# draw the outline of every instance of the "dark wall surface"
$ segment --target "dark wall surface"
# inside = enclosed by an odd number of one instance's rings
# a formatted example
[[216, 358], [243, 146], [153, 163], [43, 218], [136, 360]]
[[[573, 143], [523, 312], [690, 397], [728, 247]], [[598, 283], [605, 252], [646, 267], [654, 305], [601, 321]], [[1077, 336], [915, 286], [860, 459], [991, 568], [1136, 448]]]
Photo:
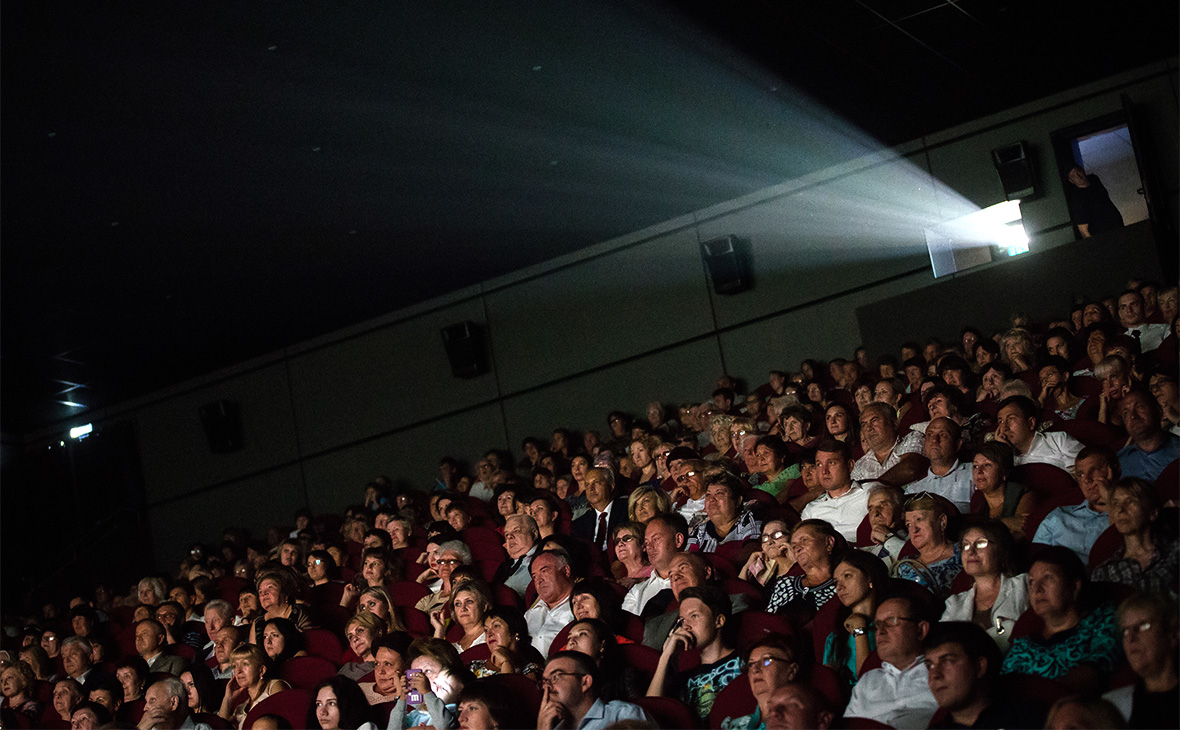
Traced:
[[1021, 312], [1042, 325], [1050, 319], [1066, 317], [1076, 297], [1091, 299], [1117, 294], [1131, 277], [1173, 281], [1175, 276], [1163, 278], [1149, 220], [1120, 230], [1033, 253], [1025, 254], [972, 271], [963, 272], [923, 288], [860, 307], [856, 310], [863, 342], [873, 357], [888, 353], [896, 355], [903, 340], [938, 336], [948, 343], [957, 341], [963, 326], [973, 325], [987, 335], [1007, 329], [1012, 313]]

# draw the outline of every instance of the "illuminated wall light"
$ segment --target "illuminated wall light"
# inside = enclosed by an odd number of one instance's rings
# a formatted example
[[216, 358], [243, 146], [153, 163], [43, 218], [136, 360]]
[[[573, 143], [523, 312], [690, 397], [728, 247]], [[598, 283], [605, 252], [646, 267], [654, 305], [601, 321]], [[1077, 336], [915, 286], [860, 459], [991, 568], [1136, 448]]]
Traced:
[[92, 433], [93, 429], [93, 424], [86, 424], [82, 426], [71, 428], [69, 432], [70, 438], [76, 439], [80, 439]]

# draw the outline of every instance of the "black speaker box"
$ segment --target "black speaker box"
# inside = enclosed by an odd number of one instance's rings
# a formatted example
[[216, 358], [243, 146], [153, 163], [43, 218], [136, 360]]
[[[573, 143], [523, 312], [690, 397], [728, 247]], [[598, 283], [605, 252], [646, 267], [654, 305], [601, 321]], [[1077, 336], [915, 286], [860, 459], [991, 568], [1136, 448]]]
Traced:
[[454, 377], [463, 378], [477, 377], [487, 372], [487, 360], [485, 352], [483, 333], [479, 324], [469, 321], [465, 321], [442, 328], [441, 334]]
[[233, 401], [223, 399], [202, 405], [199, 409], [199, 415], [210, 449], [214, 453], [231, 453], [240, 450], [243, 445], [242, 426], [239, 404]]
[[1021, 141], [991, 151], [992, 158], [1000, 177], [1006, 200], [1023, 200], [1033, 198], [1036, 193], [1035, 176], [1027, 142]]
[[702, 242], [702, 252], [715, 292], [720, 295], [732, 295], [749, 289], [752, 285], [752, 270], [749, 243], [732, 236]]

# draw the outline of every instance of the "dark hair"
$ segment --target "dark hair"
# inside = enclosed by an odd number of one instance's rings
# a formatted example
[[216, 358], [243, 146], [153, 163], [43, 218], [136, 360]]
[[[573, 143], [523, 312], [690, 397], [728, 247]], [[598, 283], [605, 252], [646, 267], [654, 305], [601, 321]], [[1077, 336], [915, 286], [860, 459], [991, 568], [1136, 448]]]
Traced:
[[1011, 532], [1003, 522], [997, 520], [973, 516], [967, 518], [961, 525], [959, 532], [960, 536], [965, 537], [967, 531], [973, 529], [981, 531], [992, 546], [996, 548], [1000, 572], [1004, 575], [1010, 577], [1018, 573], [1016, 561], [1016, 544]]
[[94, 691], [107, 691], [116, 703], [122, 703], [124, 699], [124, 690], [121, 684], [114, 675], [108, 674], [98, 676], [93, 679], [87, 681], [84, 690], [87, 694]]
[[520, 728], [531, 727], [537, 720], [530, 712], [527, 703], [520, 700], [497, 676], [493, 676], [476, 680], [465, 684], [458, 698], [458, 702], [478, 702], [484, 705], [498, 728]]
[[1010, 476], [1014, 467], [1014, 450], [1010, 445], [1004, 442], [994, 440], [981, 444], [974, 454], [982, 456], [996, 464], [1005, 480]]
[[982, 658], [987, 660], [985, 680], [991, 683], [999, 676], [1002, 660], [1002, 656], [999, 647], [981, 626], [965, 621], [940, 621], [933, 624], [922, 643], [923, 652], [928, 655], [932, 650], [946, 644], [954, 644], [960, 646], [970, 660], [975, 661]]
[[735, 505], [735, 509], [741, 512], [743, 495], [744, 490], [741, 482], [738, 478], [726, 471], [722, 471], [706, 479], [706, 488], [713, 486], [722, 486], [729, 492]]
[[555, 653], [547, 659], [546, 665], [557, 659], [568, 659], [574, 662], [578, 672], [591, 677], [593, 681], [592, 690], [595, 696], [599, 696], [600, 692], [600, 674], [598, 666], [588, 655], [578, 651], [567, 650], [563, 650]]
[[770, 647], [778, 649], [789, 656], [792, 660], [798, 663], [800, 654], [797, 640], [793, 635], [777, 632], [771, 632], [751, 640], [743, 649], [743, 657], [748, 663], [754, 650], [760, 647]]
[[[901, 365], [902, 370], [908, 369], [910, 367], [915, 367], [920, 369], [924, 373], [926, 372], [927, 364], [924, 358], [919, 355], [914, 357], [908, 358], [903, 361]], [[910, 346], [919, 351], [922, 349], [917, 343], [910, 343]], [[907, 345], [903, 345], [903, 347], [907, 347]]]
[[[871, 609], [873, 616], [880, 601], [880, 597], [888, 588], [889, 572], [883, 561], [874, 554], [856, 549], [849, 549], [839, 553], [835, 561], [837, 569], [840, 563], [847, 563], [865, 575], [872, 592]], [[832, 635], [833, 653], [827, 665], [849, 682], [854, 682], [856, 677], [850, 675], [847, 667], [850, 648], [848, 644], [848, 631], [843, 624], [851, 614], [851, 607], [841, 604], [837, 606]]]
[[735, 401], [736, 395], [733, 389], [725, 387], [716, 389], [711, 393], [712, 397], [720, 396], [724, 399], [728, 400], [731, 402]]
[[[275, 670], [298, 652], [305, 648], [305, 640], [303, 635], [292, 620], [282, 617], [275, 617], [265, 621], [262, 626], [263, 633], [267, 626], [273, 626], [282, 635], [284, 642], [283, 652], [269, 660], [271, 665]], [[261, 635], [258, 636], [259, 642], [263, 644]]]
[[700, 586], [688, 587], [681, 591], [679, 601], [681, 607], [687, 599], [694, 598], [702, 602], [710, 611], [715, 619], [719, 616], [724, 616], [725, 622], [719, 631], [723, 646], [732, 646], [737, 627], [733, 617], [732, 603], [724, 590], [719, 587], [705, 584]]
[[[979, 373], [979, 378], [981, 382], [988, 372], [994, 370], [999, 373], [1003, 381], [1012, 380], [1013, 374], [1010, 368], [1005, 364], [999, 360], [993, 360], [982, 367]], [[998, 345], [991, 340], [983, 340], [980, 346], [987, 350], [983, 343], [992, 343], [998, 353]]]
[[619, 622], [622, 617], [621, 604], [621, 599], [618, 593], [604, 577], [594, 576], [577, 581], [572, 589], [571, 598], [581, 594], [587, 594], [593, 597], [599, 605], [600, 612], [599, 617], [615, 634], [619, 632]]
[[1086, 567], [1074, 551], [1062, 546], [1054, 545], [1045, 547], [1037, 552], [1031, 564], [1044, 563], [1053, 566], [1060, 571], [1066, 583], [1078, 583], [1082, 590], [1078, 602], [1082, 601], [1089, 583]]
[[[385, 530], [371, 529], [366, 531], [364, 538], [375, 537], [381, 542], [380, 548], [387, 550], [391, 548], [392, 542], [391, 535]], [[369, 551], [375, 548], [367, 548]]]
[[[982, 338], [977, 345], [977, 350], [981, 349], [995, 356], [998, 356], [1000, 351], [999, 344], [994, 340], [990, 338]], [[981, 378], [987, 368], [985, 367], [979, 374]], [[1003, 364], [998, 361], [992, 361], [1002, 366], [1006, 368]]]
[[1014, 406], [1018, 408], [1022, 414], [1024, 418], [1039, 421], [1040, 408], [1032, 399], [1022, 395], [1012, 395], [999, 402], [997, 411], [1002, 410], [1007, 407]]
[[531, 638], [527, 622], [522, 612], [517, 608], [505, 606], [495, 606], [485, 614], [485, 624], [492, 619], [497, 619], [504, 622], [507, 626], [510, 634], [517, 639], [518, 652], [524, 652], [531, 647]]
[[363, 724], [372, 720], [372, 711], [367, 699], [356, 681], [341, 675], [334, 675], [319, 682], [312, 691], [308, 711], [306, 728], [321, 728], [316, 712], [315, 704], [319, 692], [324, 688], [330, 688], [336, 696], [339, 718], [338, 727], [343, 728], [358, 728]]
[[313, 558], [322, 561], [322, 564], [326, 566], [326, 574], [329, 579], [335, 579], [339, 577], [340, 569], [328, 551], [326, 549], [322, 550], [312, 550], [308, 555], [309, 558]]
[[1121, 477], [1121, 465], [1117, 453], [1109, 447], [1104, 445], [1092, 445], [1090, 446], [1085, 446], [1078, 454], [1075, 460], [1075, 464], [1085, 459], [1097, 456], [1101, 458], [1111, 468], [1112, 476], [1112, 483], [1118, 481]]
[[852, 459], [852, 453], [851, 448], [848, 442], [829, 437], [822, 440], [814, 447], [818, 457], [818, 452], [832, 453], [836, 453], [840, 455], [842, 461], [848, 461]]
[[1052, 367], [1059, 372], [1069, 374], [1072, 372], [1072, 367], [1066, 359], [1061, 356], [1051, 355], [1041, 359], [1040, 369], [1047, 367]]
[[[91, 711], [96, 715], [98, 726], [104, 726], [111, 722], [112, 718], [112, 714], [108, 708], [98, 703], [85, 699], [71, 710], [71, 718], [80, 710], [86, 709]], [[83, 693], [88, 695], [87, 688], [83, 687]]]
[[[773, 435], [769, 435], [759, 438], [756, 442], [756, 447], [765, 447], [771, 451], [779, 462], [785, 465], [790, 459], [790, 452], [785, 443], [780, 437]], [[802, 419], [805, 427], [804, 431], [805, 435], [810, 425], [810, 419], [805, 416]], [[798, 409], [800, 412], [804, 409]], [[784, 413], [784, 417], [788, 414]]]
[[197, 692], [197, 711], [213, 713], [219, 708], [222, 693], [217, 682], [214, 678], [211, 669], [202, 662], [193, 661], [183, 670], [190, 673], [193, 679], [193, 684]]
[[657, 523], [663, 524], [670, 527], [678, 533], [684, 536], [687, 542], [688, 532], [688, 522], [677, 510], [665, 513], [661, 513], [654, 516], [647, 522], [647, 527]]

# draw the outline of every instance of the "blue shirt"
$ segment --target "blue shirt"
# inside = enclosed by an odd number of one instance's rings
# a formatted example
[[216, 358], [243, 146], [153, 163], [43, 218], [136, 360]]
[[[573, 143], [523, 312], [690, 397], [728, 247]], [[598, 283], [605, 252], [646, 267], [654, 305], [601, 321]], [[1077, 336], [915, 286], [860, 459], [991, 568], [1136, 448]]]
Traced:
[[577, 730], [602, 730], [624, 720], [634, 720], [645, 723], [650, 721], [645, 711], [637, 705], [622, 701], [613, 701], [604, 703], [602, 699], [597, 699], [588, 711], [579, 724]]
[[1079, 505], [1059, 507], [1049, 512], [1040, 524], [1031, 542], [1049, 545], [1064, 546], [1076, 553], [1084, 565], [1088, 563], [1090, 549], [1097, 539], [1110, 525], [1108, 514], [1092, 510], [1085, 501]]
[[1121, 470], [1123, 477], [1136, 477], [1144, 479], [1150, 482], [1154, 482], [1165, 467], [1180, 456], [1180, 437], [1166, 432], [1163, 435], [1165, 445], [1153, 452], [1145, 452], [1132, 443], [1121, 449], [1118, 453]]

